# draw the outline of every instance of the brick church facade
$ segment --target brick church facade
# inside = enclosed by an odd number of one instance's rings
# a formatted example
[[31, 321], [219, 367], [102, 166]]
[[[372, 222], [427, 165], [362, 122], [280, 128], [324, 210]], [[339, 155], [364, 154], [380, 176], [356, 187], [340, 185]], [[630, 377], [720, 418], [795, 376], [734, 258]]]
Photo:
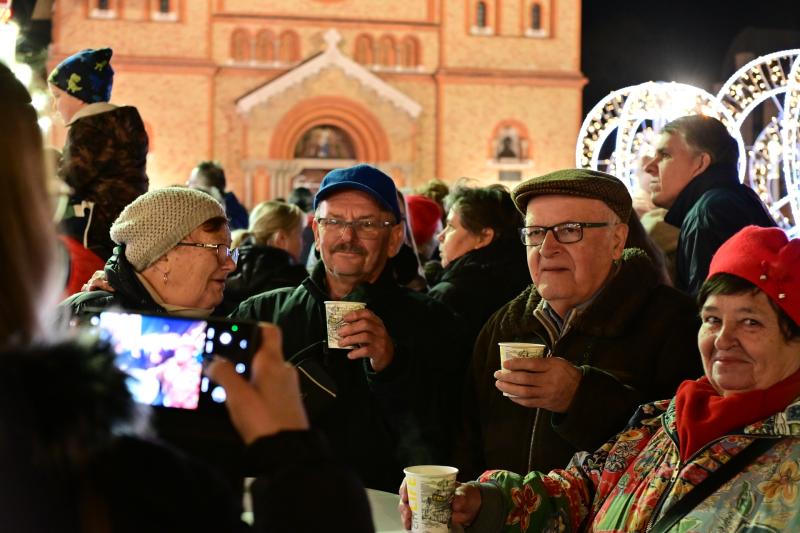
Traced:
[[[218, 159], [227, 171], [229, 186], [249, 206], [268, 198], [285, 197], [294, 185], [315, 186], [327, 170], [364, 160], [387, 171], [401, 188], [412, 188], [436, 176], [450, 182], [464, 176], [490, 183], [501, 181], [511, 186], [519, 179], [574, 165], [575, 142], [582, 117], [582, 88], [586, 80], [580, 72], [580, 0], [171, 0], [60, 0], [55, 3], [50, 67], [78, 49], [109, 46], [115, 51], [111, 62], [116, 72], [112, 103], [138, 106], [152, 140], [148, 168], [152, 188], [184, 182], [193, 166], [202, 159]], [[64, 128], [57, 124], [51, 138], [56, 146], [63, 144]]]

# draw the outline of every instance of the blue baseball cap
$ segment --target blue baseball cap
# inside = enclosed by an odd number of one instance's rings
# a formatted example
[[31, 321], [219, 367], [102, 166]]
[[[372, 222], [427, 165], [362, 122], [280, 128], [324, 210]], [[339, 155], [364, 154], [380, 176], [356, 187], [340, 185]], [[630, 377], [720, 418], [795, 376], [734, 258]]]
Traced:
[[323, 178], [318, 191], [314, 198], [313, 206], [315, 210], [319, 203], [337, 191], [348, 189], [354, 189], [362, 191], [370, 195], [384, 208], [392, 212], [399, 223], [402, 219], [397, 197], [397, 190], [391, 177], [372, 166], [365, 164], [360, 164], [351, 167], [336, 169], [331, 171]]

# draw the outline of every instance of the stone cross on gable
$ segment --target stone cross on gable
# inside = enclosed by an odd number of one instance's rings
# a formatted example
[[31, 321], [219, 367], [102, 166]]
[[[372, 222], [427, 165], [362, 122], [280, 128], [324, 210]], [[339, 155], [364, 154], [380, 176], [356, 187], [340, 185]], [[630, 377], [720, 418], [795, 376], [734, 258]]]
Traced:
[[330, 29], [325, 32], [323, 36], [326, 43], [328, 49], [338, 49], [338, 44], [342, 38], [340, 34], [336, 29]]

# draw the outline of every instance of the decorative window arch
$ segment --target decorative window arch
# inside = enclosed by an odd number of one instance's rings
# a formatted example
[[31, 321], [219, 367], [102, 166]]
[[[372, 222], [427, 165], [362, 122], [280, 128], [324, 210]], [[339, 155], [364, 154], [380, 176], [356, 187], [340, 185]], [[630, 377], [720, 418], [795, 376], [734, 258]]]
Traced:
[[475, 9], [475, 18], [474, 23], [475, 27], [482, 29], [488, 26], [487, 6], [485, 1], [477, 1]]
[[415, 68], [421, 63], [420, 58], [420, 48], [419, 41], [413, 36], [410, 35], [403, 38], [400, 45], [400, 65], [405, 68]]
[[524, 32], [527, 37], [544, 37], [548, 36], [550, 32], [549, 17], [550, 6], [548, 0], [534, 0], [528, 5], [525, 17], [525, 27]]
[[332, 124], [319, 124], [306, 131], [295, 146], [294, 157], [299, 158], [342, 159], [355, 159], [356, 155], [352, 138], [344, 129]]
[[278, 41], [278, 60], [283, 63], [290, 63], [298, 61], [301, 57], [300, 48], [300, 40], [298, 34], [291, 30], [285, 30], [280, 35]]
[[91, 0], [86, 2], [88, 9], [89, 18], [108, 19], [112, 19], [117, 18], [120, 7], [119, 5], [119, 0]]
[[394, 67], [397, 63], [395, 39], [389, 35], [383, 35], [378, 42], [378, 63], [383, 66], [388, 67]]
[[232, 33], [231, 42], [231, 57], [236, 62], [248, 62], [251, 58], [251, 37], [249, 31], [243, 28], [238, 28]]
[[275, 37], [273, 32], [265, 29], [258, 32], [256, 36], [255, 47], [255, 60], [262, 63], [267, 63], [275, 61]]
[[354, 48], [354, 55], [355, 61], [363, 65], [370, 65], [374, 63], [374, 43], [372, 37], [366, 34], [361, 34], [356, 38]]
[[499, 164], [517, 164], [530, 160], [530, 138], [527, 129], [524, 124], [517, 120], [512, 119], [508, 119], [501, 122], [495, 127], [490, 140], [489, 153], [490, 159]]
[[499, 7], [496, 0], [478, 0], [480, 1], [467, 0], [467, 32], [474, 35], [493, 35], [495, 32], [495, 22], [499, 14], [495, 12]]

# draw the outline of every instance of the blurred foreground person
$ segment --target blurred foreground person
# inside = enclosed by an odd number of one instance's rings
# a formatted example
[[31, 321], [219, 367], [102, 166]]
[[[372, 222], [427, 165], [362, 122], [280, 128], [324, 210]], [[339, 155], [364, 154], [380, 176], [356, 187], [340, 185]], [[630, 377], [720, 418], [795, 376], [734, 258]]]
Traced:
[[[142, 411], [134, 406], [125, 384], [126, 376], [114, 366], [112, 354], [103, 346], [85, 338], [65, 340], [64, 332], [54, 325], [53, 309], [60, 290], [56, 269], [56, 239], [48, 197], [41, 134], [29, 95], [8, 68], [0, 63], [0, 142], [0, 179], [2, 188], [0, 218], [6, 227], [0, 245], [7, 258], [2, 284], [0, 335], [0, 520], [4, 530], [17, 532], [142, 531], [154, 530], [194, 533], [201, 531], [241, 531], [249, 529], [239, 520], [239, 505], [226, 489], [202, 464], [142, 436]], [[308, 431], [297, 384], [297, 372], [283, 364], [277, 328], [263, 328], [264, 341], [253, 362], [253, 386], [225, 372], [225, 361], [214, 362], [209, 372], [227, 387], [232, 419], [248, 445], [247, 456], [257, 476], [253, 489], [256, 531], [320, 531], [324, 524], [341, 524], [345, 530], [371, 531], [370, 512], [359, 482], [337, 465], [318, 436]], [[316, 517], [305, 516], [308, 500], [297, 497], [304, 489], [317, 475], [327, 496], [315, 503]]]
[[[504, 471], [487, 471], [478, 482], [463, 485], [453, 503], [454, 523], [471, 524], [467, 532], [565, 531], [663, 532], [698, 531], [800, 531], [800, 508], [797, 504], [800, 455], [800, 440], [797, 429], [800, 416], [800, 239], [789, 240], [780, 229], [748, 226], [721, 246], [712, 260], [708, 276], [699, 293], [702, 326], [697, 336], [705, 377], [681, 383], [674, 398], [641, 406], [626, 428], [594, 453], [578, 452], [566, 469], [520, 475]], [[404, 517], [410, 516], [407, 506], [400, 506]]]

